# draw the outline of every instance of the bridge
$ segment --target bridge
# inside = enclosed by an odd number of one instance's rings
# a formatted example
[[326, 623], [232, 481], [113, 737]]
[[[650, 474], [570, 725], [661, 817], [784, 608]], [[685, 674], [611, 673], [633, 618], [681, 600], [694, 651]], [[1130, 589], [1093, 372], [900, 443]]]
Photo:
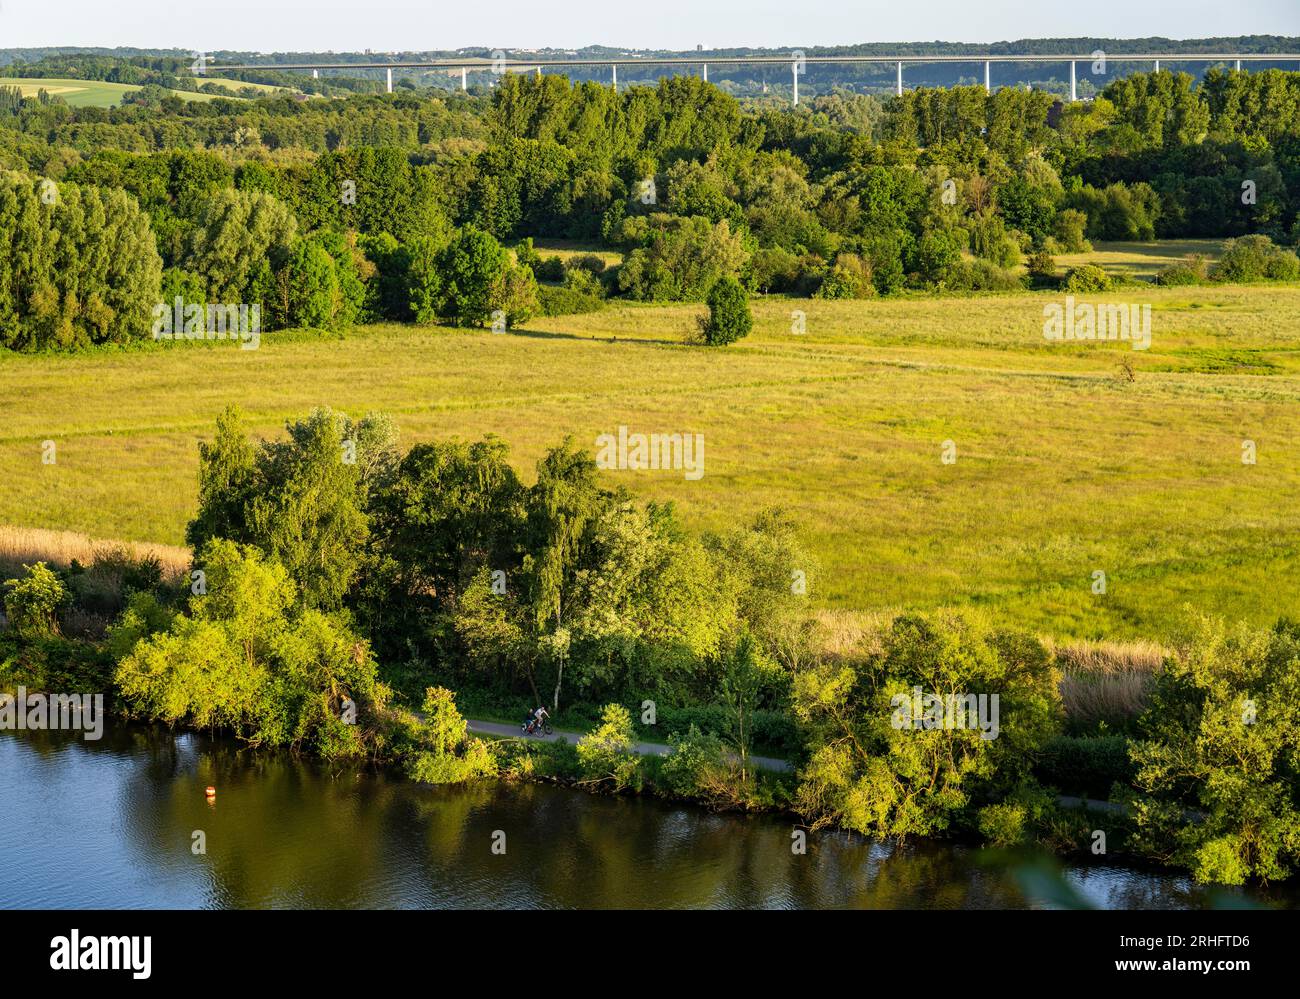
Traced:
[[311, 71], [316, 78], [321, 70], [385, 70], [387, 92], [392, 93], [394, 69], [460, 69], [462, 91], [468, 88], [468, 72], [487, 69], [497, 74], [534, 72], [539, 76], [547, 69], [610, 67], [612, 84], [617, 88], [618, 66], [644, 68], [701, 67], [703, 79], [708, 80], [708, 65], [727, 66], [777, 65], [791, 67], [794, 105], [798, 104], [799, 77], [809, 64], [880, 64], [896, 66], [896, 93], [902, 96], [905, 64], [983, 63], [985, 90], [991, 92], [991, 68], [993, 63], [1051, 63], [1070, 65], [1070, 101], [1078, 101], [1077, 64], [1103, 60], [1107, 63], [1146, 63], [1159, 72], [1161, 62], [1182, 63], [1231, 64], [1236, 71], [1243, 71], [1244, 65], [1253, 62], [1295, 62], [1300, 69], [1300, 53], [1090, 53], [1081, 55], [1041, 54], [865, 55], [813, 56], [796, 50], [788, 56], [704, 56], [699, 54], [665, 57], [582, 58], [535, 60], [471, 57], [405, 61], [274, 63], [223, 65], [203, 61], [201, 74], [246, 71]]

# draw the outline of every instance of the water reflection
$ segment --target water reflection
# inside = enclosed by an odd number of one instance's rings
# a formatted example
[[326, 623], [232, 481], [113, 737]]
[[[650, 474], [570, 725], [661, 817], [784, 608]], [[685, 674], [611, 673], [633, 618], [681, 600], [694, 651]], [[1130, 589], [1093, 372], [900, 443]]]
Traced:
[[[740, 818], [645, 799], [596, 797], [545, 785], [485, 784], [459, 788], [425, 788], [375, 772], [333, 771], [283, 754], [254, 753], [235, 743], [151, 727], [117, 727], [96, 744], [62, 733], [0, 733], [0, 905], [8, 907], [437, 907], [1002, 908], [1045, 904], [1024, 894], [1006, 863], [966, 847], [931, 843], [877, 844], [844, 834], [810, 835], [807, 855], [791, 854], [791, 823], [775, 817]], [[1206, 905], [1211, 896], [1182, 876], [1110, 866], [1067, 868], [1066, 877], [1087, 901], [1100, 907], [1171, 908]], [[1274, 904], [1293, 904], [1294, 889], [1250, 893]], [[195, 830], [206, 834], [206, 856], [191, 852]], [[496, 833], [505, 833], [505, 855], [491, 852]], [[205, 801], [203, 788], [217, 787], [215, 802]]]

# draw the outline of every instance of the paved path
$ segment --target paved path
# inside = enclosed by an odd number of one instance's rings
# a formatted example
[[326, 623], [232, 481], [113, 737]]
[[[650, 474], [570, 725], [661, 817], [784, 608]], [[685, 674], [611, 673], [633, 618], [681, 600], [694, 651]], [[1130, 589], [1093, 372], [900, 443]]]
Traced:
[[[467, 719], [469, 730], [480, 734], [504, 737], [539, 739], [552, 742], [567, 739], [575, 742], [583, 733], [557, 731], [551, 735], [524, 736], [519, 725], [512, 725], [471, 719]], [[758, 756], [750, 756], [750, 763], [756, 767], [776, 772], [789, 772], [793, 769], [788, 761]], [[638, 755], [667, 755], [671, 750], [670, 745], [648, 742], [635, 742], [632, 747]]]

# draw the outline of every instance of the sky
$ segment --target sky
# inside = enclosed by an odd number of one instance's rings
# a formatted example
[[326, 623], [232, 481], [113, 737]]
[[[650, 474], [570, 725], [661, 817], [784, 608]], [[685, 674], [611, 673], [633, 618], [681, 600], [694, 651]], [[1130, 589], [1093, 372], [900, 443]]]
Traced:
[[491, 48], [578, 47], [600, 44], [640, 49], [751, 46], [786, 48], [878, 41], [954, 41], [975, 43], [1046, 37], [1190, 38], [1255, 34], [1300, 35], [1300, 0], [1095, 0], [1033, 4], [1032, 0], [581, 0], [350, 0], [231, 0], [199, 6], [180, 0], [0, 0], [0, 48], [49, 45], [171, 47], [197, 51], [412, 51], [479, 46]]

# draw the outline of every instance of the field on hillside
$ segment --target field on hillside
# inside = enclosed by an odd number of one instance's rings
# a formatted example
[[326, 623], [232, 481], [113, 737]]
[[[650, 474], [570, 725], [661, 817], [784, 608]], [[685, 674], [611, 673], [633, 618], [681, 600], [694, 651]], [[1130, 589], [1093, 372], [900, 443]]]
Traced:
[[[98, 107], [105, 108], [119, 106], [123, 96], [129, 92], [141, 89], [139, 85], [130, 85], [92, 80], [25, 78], [14, 78], [0, 77], [0, 86], [17, 87], [25, 97], [34, 97], [43, 89], [61, 98], [73, 107]], [[172, 93], [186, 100], [209, 101], [221, 95], [173, 90]], [[236, 88], [248, 86], [271, 93], [278, 89], [262, 85], [225, 81], [215, 81], [231, 88], [229, 96], [234, 97]]]
[[[1152, 345], [1045, 342], [1042, 309], [1061, 297], [1047, 293], [960, 298], [831, 302], [773, 297], [755, 302], [755, 333], [725, 350], [683, 345], [703, 307], [614, 305], [595, 315], [533, 320], [527, 329], [504, 335], [444, 328], [371, 327], [339, 340], [264, 337], [260, 350], [244, 351], [228, 343], [185, 343], [66, 357], [0, 355], [0, 524], [82, 531], [96, 537], [178, 544], [195, 505], [197, 446], [227, 403], [239, 403], [255, 430], [268, 435], [316, 405], [393, 414], [406, 444], [439, 436], [502, 435], [527, 480], [542, 449], [568, 434], [592, 448], [596, 435], [618, 431], [703, 433], [706, 474], [697, 482], [669, 470], [601, 473], [644, 498], [674, 501], [691, 526], [721, 530], [775, 503], [794, 511], [822, 564], [811, 593], [819, 606], [863, 610], [965, 604], [986, 606], [1004, 620], [1063, 638], [1168, 639], [1187, 605], [1262, 621], [1300, 612], [1300, 460], [1300, 287], [1210, 287], [1134, 290], [1097, 299], [1152, 306]], [[56, 464], [41, 463], [45, 440], [56, 441]], [[791, 333], [794, 311], [806, 313], [806, 334]], [[956, 463], [941, 462], [945, 440], [956, 445]], [[1257, 464], [1241, 460], [1247, 439], [1257, 447]], [[1106, 574], [1106, 593], [1093, 594], [1097, 571]]]

